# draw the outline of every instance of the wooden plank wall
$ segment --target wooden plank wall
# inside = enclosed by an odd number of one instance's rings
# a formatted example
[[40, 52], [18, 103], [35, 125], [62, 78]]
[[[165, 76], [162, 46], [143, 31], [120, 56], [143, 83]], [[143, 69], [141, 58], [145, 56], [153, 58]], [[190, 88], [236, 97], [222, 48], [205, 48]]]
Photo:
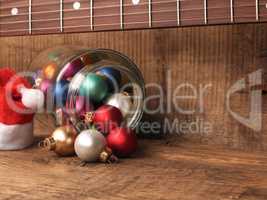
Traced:
[[[162, 122], [166, 118], [170, 120], [191, 121], [201, 120], [212, 124], [211, 131], [207, 132], [189, 133], [183, 134], [173, 131], [168, 133], [171, 142], [191, 141], [237, 149], [245, 151], [265, 151], [267, 147], [267, 128], [266, 124], [267, 108], [266, 86], [263, 92], [263, 127], [261, 131], [254, 131], [237, 122], [227, 111], [225, 97], [227, 90], [238, 80], [259, 69], [263, 69], [265, 85], [267, 80], [267, 24], [237, 25], [183, 28], [177, 29], [166, 29], [118, 32], [87, 33], [59, 35], [16, 37], [0, 38], [0, 66], [12, 66], [18, 70], [28, 70], [30, 62], [41, 50], [58, 45], [71, 44], [95, 48], [109, 48], [117, 50], [126, 54], [138, 64], [145, 78], [146, 83], [160, 83], [165, 89], [164, 102], [166, 106], [168, 87], [173, 92], [178, 85], [188, 83], [196, 87], [211, 84], [204, 96], [204, 111], [188, 115], [175, 112], [161, 114], [157, 113], [144, 119], [151, 119]], [[234, 95], [231, 99], [231, 106], [233, 110], [244, 116], [249, 115], [249, 89]], [[198, 108], [198, 100], [179, 100], [179, 106], [187, 110]], [[42, 118], [36, 124], [45, 132], [48, 123]], [[147, 89], [148, 95], [157, 94], [157, 89]], [[178, 93], [190, 95], [192, 91], [188, 88]], [[171, 79], [166, 77], [169, 69], [172, 82], [169, 87], [167, 83]], [[156, 105], [157, 101], [150, 102], [150, 108]]]

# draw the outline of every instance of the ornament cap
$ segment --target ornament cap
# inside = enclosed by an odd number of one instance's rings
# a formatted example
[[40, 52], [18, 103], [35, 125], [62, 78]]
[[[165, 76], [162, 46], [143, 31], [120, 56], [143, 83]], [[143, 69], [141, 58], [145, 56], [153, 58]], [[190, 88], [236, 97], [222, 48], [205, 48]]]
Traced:
[[93, 112], [86, 112], [84, 116], [84, 119], [85, 123], [90, 124], [93, 122], [93, 118], [94, 116]]
[[38, 143], [40, 144], [38, 144], [40, 148], [44, 148], [52, 151], [56, 149], [56, 142], [53, 137], [50, 137], [45, 139], [42, 141]]
[[114, 155], [113, 154], [111, 149], [107, 147], [102, 151], [104, 152], [101, 152], [99, 159], [101, 162], [108, 163], [116, 163], [118, 162], [118, 158]]

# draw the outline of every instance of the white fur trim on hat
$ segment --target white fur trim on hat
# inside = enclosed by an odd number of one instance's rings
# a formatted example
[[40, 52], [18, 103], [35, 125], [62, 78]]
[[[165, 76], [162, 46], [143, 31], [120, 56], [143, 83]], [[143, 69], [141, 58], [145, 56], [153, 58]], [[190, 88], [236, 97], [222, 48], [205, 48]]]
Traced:
[[0, 150], [16, 150], [23, 149], [29, 146], [33, 143], [33, 122], [29, 122], [31, 123], [22, 124], [8, 125], [1, 123], [0, 124]]

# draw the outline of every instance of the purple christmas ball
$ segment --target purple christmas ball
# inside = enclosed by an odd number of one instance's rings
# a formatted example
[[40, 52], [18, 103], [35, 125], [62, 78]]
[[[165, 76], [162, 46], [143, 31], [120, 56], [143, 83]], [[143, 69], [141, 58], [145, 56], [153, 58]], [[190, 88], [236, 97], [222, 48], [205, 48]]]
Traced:
[[76, 98], [76, 104], [75, 106], [76, 112], [79, 116], [83, 116], [85, 113], [90, 112], [94, 110], [94, 108], [90, 101], [88, 101], [90, 100], [85, 98], [87, 97], [79, 96], [77, 97]]
[[65, 67], [66, 68], [64, 73], [63, 75], [63, 79], [67, 79], [72, 77], [79, 71], [84, 67], [84, 65], [80, 58], [77, 59], [67, 64]]
[[40, 85], [40, 90], [46, 95], [49, 89], [52, 90], [53, 86], [52, 82], [49, 80], [43, 80]]

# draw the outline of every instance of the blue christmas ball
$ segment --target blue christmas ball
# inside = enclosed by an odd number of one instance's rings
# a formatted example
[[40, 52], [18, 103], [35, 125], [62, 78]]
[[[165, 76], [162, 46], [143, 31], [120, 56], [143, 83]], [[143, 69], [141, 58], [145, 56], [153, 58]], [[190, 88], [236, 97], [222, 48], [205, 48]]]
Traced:
[[104, 76], [105, 76], [109, 87], [109, 92], [111, 92], [115, 90], [113, 89], [118, 89], [120, 86], [122, 76], [121, 78], [121, 72], [113, 67], [105, 67], [101, 69], [96, 73]]
[[54, 88], [54, 97], [56, 105], [56, 107], [64, 107], [66, 103], [67, 97], [69, 86], [69, 81], [65, 80], [60, 80], [62, 81], [57, 82]]

